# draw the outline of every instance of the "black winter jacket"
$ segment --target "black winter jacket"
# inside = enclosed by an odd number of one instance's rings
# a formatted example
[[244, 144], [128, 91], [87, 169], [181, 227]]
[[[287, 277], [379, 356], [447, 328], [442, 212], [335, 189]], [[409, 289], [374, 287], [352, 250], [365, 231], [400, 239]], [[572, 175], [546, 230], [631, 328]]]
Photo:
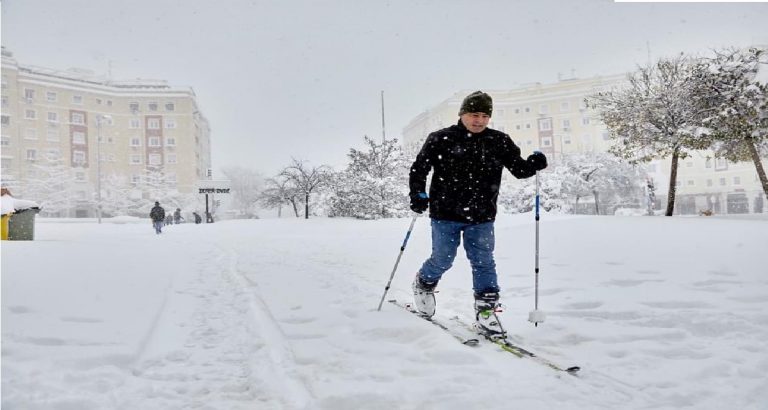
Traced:
[[151, 218], [153, 222], [157, 222], [164, 221], [165, 217], [165, 212], [163, 208], [159, 206], [154, 206], [151, 210], [150, 214], [150, 218]]
[[429, 207], [430, 217], [434, 219], [473, 223], [482, 223], [495, 220], [497, 209], [497, 201], [502, 175], [502, 169], [506, 167], [517, 178], [527, 178], [535, 175], [538, 167], [520, 156], [520, 150], [506, 133], [487, 128], [479, 134], [472, 134], [460, 121], [456, 125], [436, 131], [429, 135], [411, 168], [409, 181], [411, 197], [425, 191], [427, 175], [434, 168], [429, 193]]

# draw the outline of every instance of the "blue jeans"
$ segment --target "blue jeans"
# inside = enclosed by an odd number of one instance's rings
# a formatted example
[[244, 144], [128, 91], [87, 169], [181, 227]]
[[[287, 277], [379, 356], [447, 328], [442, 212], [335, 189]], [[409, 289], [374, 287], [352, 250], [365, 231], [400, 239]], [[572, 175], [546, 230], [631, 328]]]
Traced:
[[467, 257], [471, 264], [473, 276], [473, 288], [476, 294], [488, 292], [498, 292], [497, 275], [493, 253], [495, 245], [494, 222], [474, 224], [432, 219], [432, 255], [425, 261], [420, 270], [420, 276], [423, 281], [429, 283], [435, 283], [439, 281], [444, 273], [452, 266], [463, 232], [463, 242]]
[[163, 221], [153, 221], [153, 225], [157, 234], [163, 233], [162, 232]]

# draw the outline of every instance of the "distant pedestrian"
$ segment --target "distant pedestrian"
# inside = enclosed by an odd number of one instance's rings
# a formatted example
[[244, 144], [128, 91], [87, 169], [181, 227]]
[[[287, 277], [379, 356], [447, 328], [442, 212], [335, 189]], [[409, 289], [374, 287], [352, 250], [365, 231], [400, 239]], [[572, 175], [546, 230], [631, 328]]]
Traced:
[[179, 224], [185, 219], [181, 216], [181, 212], [180, 208], [177, 208], [174, 213], [173, 218], [174, 216], [174, 222], [175, 224]]
[[193, 212], [195, 224], [200, 224], [202, 221], [202, 217], [195, 211]]
[[173, 223], [173, 215], [169, 213], [165, 218], [164, 224], [167, 225], [172, 225]]
[[156, 200], [154, 207], [151, 209], [150, 216], [151, 219], [157, 235], [158, 234], [162, 233], [162, 228], [165, 218], [165, 211]]

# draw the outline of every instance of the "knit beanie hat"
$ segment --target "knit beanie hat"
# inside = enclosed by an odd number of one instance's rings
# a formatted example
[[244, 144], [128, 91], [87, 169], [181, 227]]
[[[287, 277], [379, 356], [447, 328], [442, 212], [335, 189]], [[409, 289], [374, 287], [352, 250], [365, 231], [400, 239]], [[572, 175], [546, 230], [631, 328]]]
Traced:
[[466, 113], [473, 113], [477, 112], [484, 113], [490, 116], [492, 115], [493, 105], [491, 96], [481, 91], [475, 91], [464, 98], [458, 115], [462, 115]]

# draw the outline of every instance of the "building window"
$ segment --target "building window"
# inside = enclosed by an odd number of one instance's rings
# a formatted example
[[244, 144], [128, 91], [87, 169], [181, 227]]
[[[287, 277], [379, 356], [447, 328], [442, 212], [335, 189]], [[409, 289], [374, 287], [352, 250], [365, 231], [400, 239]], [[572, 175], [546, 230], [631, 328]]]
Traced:
[[129, 110], [133, 113], [134, 113], [138, 112], [140, 107], [138, 102], [133, 102], [129, 103]]
[[27, 149], [26, 152], [26, 157], [27, 161], [33, 162], [36, 160], [37, 156], [37, 150], [35, 149]]
[[108, 154], [107, 158], [109, 162], [114, 162], [116, 161], [116, 157], [115, 154], [110, 154], [112, 153]]
[[84, 125], [85, 121], [84, 114], [80, 113], [76, 113], [74, 111], [71, 115], [71, 123], [73, 124]]
[[161, 165], [162, 163], [162, 156], [159, 154], [149, 154], [149, 159], [148, 157], [149, 164], [154, 166]]
[[177, 177], [176, 173], [170, 173], [166, 174], [166, 181], [172, 184], [176, 184], [177, 182]]
[[75, 173], [75, 180], [79, 182], [83, 182], [86, 180], [85, 173], [86, 172], [78, 171], [76, 172]]
[[56, 128], [48, 128], [46, 134], [46, 140], [50, 142], [58, 142], [60, 139], [59, 134], [59, 130]]
[[9, 103], [8, 97], [3, 95], [0, 99], [2, 107], [8, 107]]
[[518, 124], [514, 127], [516, 127], [516, 130], [521, 130], [521, 126], [522, 125]]
[[35, 90], [33, 89], [24, 88], [24, 95], [25, 99], [29, 102], [33, 101], [35, 96]]
[[176, 164], [177, 162], [177, 154], [173, 153], [170, 153], [166, 155], [166, 163], [169, 164]]
[[26, 128], [24, 136], [25, 140], [36, 140], [38, 139], [37, 134], [37, 130], [34, 128]]
[[74, 144], [85, 145], [86, 143], [86, 136], [84, 132], [79, 131], [75, 131], [72, 135], [72, 143]]
[[158, 109], [158, 103], [156, 102], [150, 102], [149, 104], [148, 102], [148, 107], [149, 111], [157, 111]]
[[560, 107], [560, 111], [562, 112], [566, 112], [570, 111], [570, 106], [569, 102], [561, 102]]
[[110, 107], [113, 105], [113, 101], [111, 100], [107, 100], [107, 106], [111, 106]]
[[693, 180], [687, 180], [687, 186], [693, 186], [695, 185], [695, 181]]
[[517, 107], [514, 111], [515, 114], [519, 114], [520, 113], [520, 109], [518, 108]]
[[48, 91], [46, 93], [46, 100], [49, 102], [56, 102], [57, 100], [57, 94], [56, 92]]
[[720, 177], [719, 182], [721, 186], [725, 186], [726, 184], [726, 178], [721, 178]]
[[0, 118], [0, 123], [5, 126], [10, 125], [10, 117], [7, 115], [1, 115]]
[[176, 127], [176, 123], [175, 119], [166, 119], [164, 122], [165, 128], [168, 129], [175, 129]]
[[160, 137], [153, 136], [148, 138], [148, 146], [151, 147], [160, 147], [161, 145], [161, 141]]
[[569, 136], [564, 136], [562, 139], [564, 144], [569, 145], [571, 144], [571, 137]]
[[176, 146], [175, 137], [166, 137], [165, 141], [165, 145], [168, 146]]
[[526, 129], [530, 129], [531, 128], [531, 124], [530, 123], [526, 123], [525, 126]]
[[54, 122], [54, 123], [58, 122], [58, 113], [56, 112], [48, 112], [47, 114], [47, 118], [48, 122]]
[[130, 119], [129, 122], [129, 128], [132, 129], [139, 129], [140, 127], [140, 120], [138, 119]]
[[169, 102], [165, 104], [165, 107], [166, 111], [175, 111], [175, 104], [171, 102]]
[[585, 126], [590, 124], [590, 118], [588, 117], [583, 117], [582, 120], [582, 125], [584, 125]]
[[131, 183], [135, 184], [139, 184], [141, 181], [141, 175], [136, 174], [132, 174], [131, 177]]
[[524, 111], [526, 112], [524, 113], [530, 113], [530, 107], [525, 107]]
[[141, 138], [139, 137], [131, 137], [130, 140], [130, 146], [134, 147], [138, 147], [141, 146]]
[[72, 98], [72, 103], [78, 105], [82, 105], [83, 103], [83, 97], [80, 95], [73, 95]]
[[10, 144], [10, 138], [6, 136], [2, 136], [1, 138], [0, 136], [0, 146], [9, 146]]
[[544, 147], [548, 147], [552, 146], [552, 138], [550, 137], [546, 137], [541, 139], [542, 145]]
[[548, 119], [543, 119], [539, 120], [539, 130], [542, 131], [548, 131], [552, 130], [552, 123], [551, 119], [547, 118]]
[[76, 150], [74, 151], [73, 152], [73, 164], [80, 165], [85, 164], [85, 152]]
[[740, 185], [740, 177], [738, 176], [734, 176], [733, 179], [733, 185]]
[[160, 119], [156, 118], [149, 118], [147, 122], [147, 128], [150, 129], [160, 129]]
[[130, 164], [133, 165], [137, 165], [142, 164], [142, 156], [139, 154], [131, 154], [129, 160]]
[[720, 171], [727, 170], [728, 168], [728, 164], [726, 159], [722, 158], [717, 158], [715, 161], [715, 169], [716, 171]]
[[705, 168], [711, 169], [712, 167], [712, 159], [710, 158], [706, 158], [705, 161]]
[[562, 119], [561, 121], [562, 129], [565, 131], [570, 131], [571, 125], [570, 120], [568, 119]]
[[36, 111], [31, 109], [26, 109], [25, 112], [25, 119], [34, 120], [36, 119]]

